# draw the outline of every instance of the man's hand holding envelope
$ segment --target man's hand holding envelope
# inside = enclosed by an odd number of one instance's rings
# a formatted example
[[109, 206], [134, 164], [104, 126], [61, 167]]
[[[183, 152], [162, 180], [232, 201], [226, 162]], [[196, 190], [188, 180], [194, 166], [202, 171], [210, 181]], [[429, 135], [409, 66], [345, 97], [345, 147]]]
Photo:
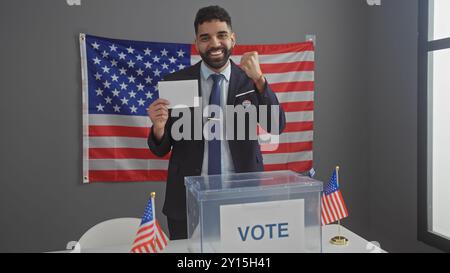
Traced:
[[169, 116], [168, 106], [171, 105], [169, 101], [165, 99], [159, 98], [151, 104], [147, 111], [149, 117], [153, 124], [153, 131], [155, 138], [159, 141], [161, 140], [164, 135], [164, 128]]
[[159, 98], [151, 104], [148, 110], [148, 114], [153, 124], [153, 131], [154, 135], [158, 141], [161, 140], [164, 135], [164, 128], [169, 116], [169, 109], [177, 108], [194, 107], [199, 106], [198, 89], [198, 80], [184, 80], [182, 81], [162, 81], [158, 83]]

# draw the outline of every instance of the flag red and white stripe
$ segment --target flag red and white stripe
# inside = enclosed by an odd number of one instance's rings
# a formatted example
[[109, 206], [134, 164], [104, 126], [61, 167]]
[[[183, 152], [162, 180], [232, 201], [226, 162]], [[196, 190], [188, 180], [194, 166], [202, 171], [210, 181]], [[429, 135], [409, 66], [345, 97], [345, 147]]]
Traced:
[[133, 243], [132, 250], [133, 253], [157, 253], [162, 251], [168, 243], [168, 238], [162, 230], [160, 226], [158, 221], [156, 219], [156, 227], [149, 225], [145, 227], [139, 229], [137, 237]]
[[343, 197], [339, 188], [339, 176], [337, 170], [335, 170], [330, 180], [326, 185], [323, 192], [321, 200], [321, 219], [322, 225], [326, 225], [337, 221], [347, 217], [348, 213]]
[[149, 201], [139, 229], [137, 232], [135, 240], [133, 242], [131, 250], [132, 253], [157, 253], [162, 251], [167, 245], [169, 240], [168, 238], [161, 228], [158, 221], [156, 220], [154, 206], [154, 198], [152, 197]]
[[[247, 52], [254, 51], [258, 52], [261, 68], [271, 88], [275, 93], [286, 115], [286, 128], [280, 136], [270, 136], [279, 143], [261, 145], [265, 171], [290, 170], [297, 172], [306, 172], [312, 168], [313, 160], [313, 127], [314, 95], [314, 42], [309, 42], [283, 44], [261, 45], [237, 45], [233, 50], [232, 60], [239, 65], [242, 55]], [[201, 59], [194, 47], [192, 47], [191, 62], [195, 63]], [[261, 139], [268, 136], [260, 135]]]
[[333, 194], [327, 195], [323, 194], [321, 203], [322, 207], [322, 212], [321, 217], [322, 225], [327, 225], [327, 224], [335, 222], [348, 216], [348, 212], [342, 197], [340, 190], [337, 191], [332, 193]]
[[[237, 45], [234, 49], [232, 58], [238, 65], [243, 53], [251, 51], [258, 51], [262, 70], [272, 89], [276, 94], [286, 114], [286, 127], [283, 133], [278, 137], [279, 141], [275, 146], [270, 144], [261, 144], [265, 171], [284, 170], [292, 170], [298, 172], [304, 172], [312, 169], [313, 159], [314, 81], [314, 47], [313, 42], [297, 43], [268, 45]], [[148, 150], [147, 139], [151, 125], [149, 118], [145, 116], [129, 116], [105, 114], [84, 115], [84, 124], [89, 124], [83, 128], [84, 140], [83, 164], [84, 182], [165, 181], [167, 177], [168, 161], [170, 154], [162, 158], [156, 156]], [[191, 48], [191, 65], [201, 60], [193, 45]], [[271, 139], [278, 139], [275, 135]], [[268, 137], [264, 134], [259, 137]]]

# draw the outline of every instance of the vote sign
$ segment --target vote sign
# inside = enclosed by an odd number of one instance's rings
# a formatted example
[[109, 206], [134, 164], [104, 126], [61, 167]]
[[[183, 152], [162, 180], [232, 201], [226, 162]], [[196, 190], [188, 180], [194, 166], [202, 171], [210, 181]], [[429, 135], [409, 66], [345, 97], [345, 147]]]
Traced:
[[304, 219], [304, 199], [295, 199], [293, 200], [288, 200], [264, 202], [229, 205], [222, 205], [220, 208], [220, 224], [221, 252], [304, 252], [304, 236], [305, 232]]

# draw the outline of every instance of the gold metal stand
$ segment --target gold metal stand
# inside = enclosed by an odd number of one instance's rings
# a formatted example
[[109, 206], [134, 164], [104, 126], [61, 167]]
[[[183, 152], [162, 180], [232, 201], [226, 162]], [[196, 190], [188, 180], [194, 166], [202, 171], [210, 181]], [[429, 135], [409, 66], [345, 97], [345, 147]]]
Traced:
[[333, 237], [330, 241], [331, 244], [339, 246], [344, 246], [348, 245], [348, 239], [346, 237], [342, 236], [337, 236]]
[[341, 230], [340, 219], [338, 222], [338, 235], [332, 238], [331, 237], [330, 243], [334, 245], [340, 246], [344, 246], [348, 245], [349, 240], [344, 236], [341, 234]]

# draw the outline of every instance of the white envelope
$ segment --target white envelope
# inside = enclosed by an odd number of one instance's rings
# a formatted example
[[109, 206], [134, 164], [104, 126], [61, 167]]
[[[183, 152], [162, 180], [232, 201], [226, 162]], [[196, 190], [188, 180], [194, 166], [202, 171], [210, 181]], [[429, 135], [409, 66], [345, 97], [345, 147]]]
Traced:
[[199, 106], [198, 87], [198, 80], [181, 80], [179, 81], [160, 81], [158, 84], [159, 98], [167, 99], [170, 103], [169, 108], [173, 109], [178, 108], [197, 107]]

